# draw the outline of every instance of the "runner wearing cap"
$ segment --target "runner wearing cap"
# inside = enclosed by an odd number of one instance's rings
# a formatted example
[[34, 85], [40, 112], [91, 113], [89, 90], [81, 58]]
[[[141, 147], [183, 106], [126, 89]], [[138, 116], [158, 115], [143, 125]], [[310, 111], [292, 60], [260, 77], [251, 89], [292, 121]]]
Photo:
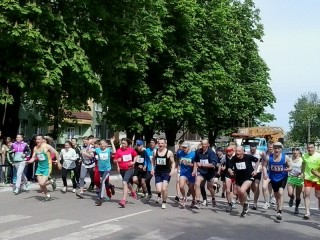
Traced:
[[258, 165], [257, 168], [257, 174], [258, 175], [254, 176], [254, 181], [252, 185], [251, 184], [251, 189], [254, 194], [254, 203], [252, 208], [253, 210], [257, 210], [257, 205], [260, 193], [260, 183], [262, 174], [262, 170], [261, 159], [265, 158], [265, 153], [258, 150], [257, 149], [257, 144], [255, 143], [251, 143], [250, 146], [250, 151], [247, 152], [247, 154], [251, 155], [257, 158], [258, 159], [258, 163], [252, 162], [252, 164], [254, 168]]
[[267, 156], [263, 164], [263, 176], [266, 181], [268, 177], [267, 170], [267, 166], [269, 166], [269, 177], [275, 196], [277, 204], [277, 212], [276, 217], [278, 220], [282, 220], [283, 197], [283, 191], [286, 185], [288, 176], [288, 172], [292, 170], [291, 159], [286, 155], [282, 153], [283, 146], [281, 142], [277, 142], [273, 144], [274, 153]]
[[177, 156], [179, 160], [180, 173], [179, 182], [180, 192], [182, 196], [181, 205], [184, 208], [187, 200], [185, 189], [184, 189], [186, 184], [188, 185], [190, 193], [192, 194], [193, 200], [190, 207], [193, 208], [195, 204], [195, 195], [194, 188], [195, 178], [196, 177], [192, 176], [194, 160], [195, 156], [195, 152], [190, 149], [191, 145], [187, 142], [183, 142], [181, 146], [182, 150], [178, 152]]
[[147, 173], [147, 163], [150, 162], [150, 158], [147, 152], [144, 148], [144, 141], [140, 140], [137, 140], [136, 143], [136, 149], [135, 149], [138, 155], [137, 158], [136, 162], [134, 166], [133, 181], [137, 186], [141, 186], [143, 190], [143, 197], [145, 198], [147, 197], [146, 193], [147, 193], [146, 181]]
[[304, 199], [305, 203], [306, 213], [304, 216], [305, 221], [306, 220], [310, 219], [310, 203], [311, 189], [314, 188], [315, 190], [315, 195], [318, 199], [319, 202], [320, 200], [320, 183], [319, 178], [311, 172], [313, 168], [315, 170], [316, 170], [320, 163], [320, 155], [319, 153], [315, 151], [315, 147], [314, 143], [308, 143], [307, 148], [308, 153], [303, 154], [302, 159], [303, 157], [302, 171], [304, 178]]
[[[292, 207], [296, 195], [295, 208], [295, 214], [299, 214], [299, 207], [301, 200], [301, 195], [303, 188], [304, 180], [303, 180], [301, 168], [302, 168], [302, 162], [303, 162], [299, 148], [293, 148], [292, 150], [293, 154], [292, 159], [292, 170], [289, 174], [288, 179], [288, 185], [287, 189], [288, 191], [288, 195], [290, 198], [289, 203], [289, 207]], [[295, 191], [295, 197], [294, 194], [294, 189]]]

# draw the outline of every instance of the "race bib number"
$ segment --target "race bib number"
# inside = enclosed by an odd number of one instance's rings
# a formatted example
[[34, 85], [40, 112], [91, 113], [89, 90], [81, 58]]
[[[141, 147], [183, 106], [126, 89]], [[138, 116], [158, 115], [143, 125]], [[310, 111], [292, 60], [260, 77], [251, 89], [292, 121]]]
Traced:
[[257, 163], [253, 162], [252, 163], [253, 168], [255, 168], [256, 164]]
[[246, 163], [244, 162], [240, 162], [236, 163], [236, 166], [237, 170], [242, 170], [246, 169]]
[[209, 164], [209, 163], [208, 159], [200, 159], [200, 163], [203, 164]]
[[14, 157], [14, 161], [21, 161], [22, 159], [22, 153], [20, 152], [16, 152], [18, 153], [15, 153]]
[[39, 161], [43, 161], [47, 159], [46, 158], [44, 154], [38, 154], [37, 157]]
[[107, 153], [101, 153], [99, 154], [100, 160], [108, 160], [109, 154]]
[[276, 172], [283, 172], [284, 170], [284, 169], [283, 165], [271, 165], [271, 171]]
[[156, 161], [156, 164], [159, 165], [166, 165], [166, 158], [160, 158], [158, 157]]
[[139, 163], [144, 163], [144, 158], [138, 158], [137, 161]]
[[188, 163], [191, 163], [192, 161], [192, 159], [188, 158], [182, 158], [181, 157], [180, 162], [185, 161]]
[[129, 155], [123, 155], [122, 160], [123, 158], [123, 162], [133, 161], [132, 160], [132, 155], [131, 154]]

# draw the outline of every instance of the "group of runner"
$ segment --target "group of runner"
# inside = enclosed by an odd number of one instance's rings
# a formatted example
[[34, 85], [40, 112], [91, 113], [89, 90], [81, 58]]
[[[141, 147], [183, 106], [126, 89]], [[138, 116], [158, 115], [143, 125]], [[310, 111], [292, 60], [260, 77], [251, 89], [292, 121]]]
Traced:
[[281, 142], [269, 143], [267, 152], [259, 151], [253, 142], [250, 146], [250, 150], [246, 153], [243, 147], [232, 143], [226, 148], [218, 148], [213, 152], [207, 140], [202, 140], [198, 148], [193, 150], [189, 142], [180, 142], [179, 148], [175, 154], [167, 148], [166, 140], [162, 138], [158, 139], [151, 139], [149, 147], [145, 148], [145, 142], [141, 140], [135, 141], [136, 149], [132, 148], [132, 141], [126, 137], [120, 141], [120, 148], [116, 149], [114, 143], [114, 138], [107, 140], [97, 140], [93, 136], [83, 139], [83, 147], [78, 146], [75, 139], [66, 142], [63, 149], [59, 153], [50, 145], [41, 134], [36, 137], [36, 145], [32, 152], [19, 134], [10, 148], [13, 164], [16, 169], [16, 180], [14, 186], [14, 193], [18, 194], [23, 189], [28, 191], [29, 185], [23, 170], [26, 165], [37, 161], [38, 166], [35, 174], [42, 193], [45, 195], [44, 201], [52, 200], [47, 187], [51, 184], [54, 191], [56, 187], [55, 179], [50, 178], [53, 162], [61, 171], [63, 185], [62, 192], [67, 193], [67, 174], [71, 173], [73, 192], [80, 198], [84, 198], [85, 177], [89, 174], [91, 179], [90, 187], [86, 190], [92, 191], [96, 185], [97, 193], [96, 206], [100, 206], [115, 194], [114, 186], [110, 184], [109, 179], [113, 161], [122, 178], [122, 184], [123, 194], [119, 204], [122, 208], [126, 206], [129, 193], [133, 199], [137, 199], [137, 192], [141, 189], [143, 198], [147, 201], [152, 200], [151, 181], [154, 175], [157, 195], [156, 202], [161, 203], [162, 209], [166, 208], [168, 193], [168, 185], [172, 176], [177, 176], [177, 195], [175, 199], [180, 204], [181, 208], [185, 208], [189, 197], [191, 198], [190, 208], [198, 209], [208, 204], [205, 184], [210, 193], [213, 207], [217, 204], [215, 194], [220, 190], [220, 180], [222, 184], [222, 197], [225, 197], [228, 203], [226, 211], [231, 212], [236, 206], [237, 201], [242, 205], [241, 217], [245, 217], [249, 209], [248, 196], [252, 190], [253, 196], [252, 210], [257, 210], [260, 191], [260, 182], [262, 182], [262, 190], [265, 202], [263, 209], [267, 209], [274, 203], [276, 211], [276, 218], [281, 221], [285, 186], [288, 184], [289, 207], [293, 206], [295, 200], [295, 214], [299, 214], [299, 206], [301, 202], [301, 196], [303, 192], [306, 212], [303, 219], [310, 219], [310, 202], [311, 190], [315, 188], [315, 195], [318, 199], [319, 209], [320, 211], [320, 154], [316, 151], [314, 143], [307, 144], [307, 153], [302, 154], [298, 148], [293, 148], [293, 154], [292, 159], [282, 152], [283, 146]]

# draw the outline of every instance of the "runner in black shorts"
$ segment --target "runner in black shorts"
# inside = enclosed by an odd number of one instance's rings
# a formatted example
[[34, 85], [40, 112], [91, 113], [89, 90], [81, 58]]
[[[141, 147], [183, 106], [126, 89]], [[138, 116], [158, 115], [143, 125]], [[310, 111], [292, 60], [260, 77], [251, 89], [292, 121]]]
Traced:
[[143, 190], [143, 197], [146, 197], [147, 190], [146, 185], [146, 178], [147, 174], [146, 165], [147, 161], [150, 161], [149, 158], [147, 151], [143, 148], [144, 142], [141, 140], [137, 140], [136, 142], [137, 148], [135, 149], [138, 155], [137, 158], [137, 160], [134, 166], [133, 183], [135, 183], [138, 187], [141, 186]]
[[255, 143], [251, 143], [250, 146], [250, 151], [247, 152], [247, 154], [251, 155], [257, 158], [258, 160], [258, 162], [257, 163], [253, 162], [252, 164], [254, 168], [258, 165], [257, 168], [257, 174], [258, 175], [254, 176], [254, 181], [252, 185], [251, 184], [251, 189], [254, 194], [254, 204], [252, 208], [253, 210], [257, 210], [257, 203], [259, 198], [260, 192], [260, 183], [262, 175], [262, 167], [261, 160], [264, 159], [266, 154], [257, 150], [257, 144]]
[[252, 162], [258, 162], [258, 159], [251, 155], [245, 154], [244, 153], [244, 148], [241, 146], [236, 148], [236, 153], [229, 163], [229, 167], [228, 171], [231, 176], [236, 175], [236, 182], [238, 190], [237, 190], [240, 202], [243, 207], [243, 212], [241, 213], [241, 217], [243, 217], [247, 214], [249, 206], [247, 202], [247, 190], [250, 189], [252, 182], [254, 181], [254, 177], [257, 173], [257, 165], [255, 170], [253, 167]]
[[201, 207], [200, 200], [200, 191], [201, 193], [200, 186], [202, 181], [205, 180], [207, 181], [207, 187], [211, 194], [212, 198], [212, 204], [213, 208], [216, 204], [215, 197], [215, 191], [213, 187], [213, 182], [215, 175], [215, 170], [217, 163], [217, 157], [216, 155], [210, 147], [209, 149], [209, 144], [208, 140], [202, 140], [202, 148], [197, 150], [195, 156], [193, 173], [193, 176], [196, 176], [196, 181], [195, 185], [196, 195], [197, 204], [194, 207], [198, 209], [202, 208]]

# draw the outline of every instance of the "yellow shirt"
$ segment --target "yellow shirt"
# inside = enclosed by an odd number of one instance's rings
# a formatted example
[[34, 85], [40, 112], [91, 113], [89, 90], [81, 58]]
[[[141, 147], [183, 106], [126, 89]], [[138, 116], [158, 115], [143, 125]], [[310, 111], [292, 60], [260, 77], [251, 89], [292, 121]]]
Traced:
[[318, 168], [320, 165], [320, 154], [317, 152], [314, 153], [314, 154], [310, 156], [309, 154], [305, 153], [302, 157], [305, 164], [304, 179], [307, 180], [315, 182], [317, 182], [319, 181], [318, 177], [317, 177], [311, 173], [311, 169], [318, 169]]

